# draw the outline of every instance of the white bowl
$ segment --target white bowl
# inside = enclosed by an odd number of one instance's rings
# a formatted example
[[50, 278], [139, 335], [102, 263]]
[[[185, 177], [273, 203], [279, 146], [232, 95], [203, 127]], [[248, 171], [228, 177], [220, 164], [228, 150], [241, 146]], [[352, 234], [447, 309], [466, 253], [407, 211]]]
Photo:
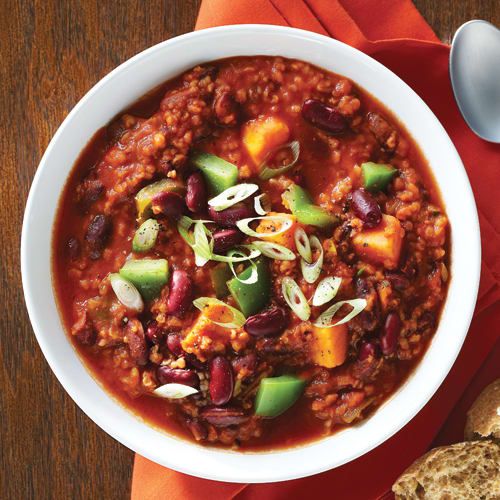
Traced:
[[[89, 417], [106, 432], [131, 449], [159, 464], [192, 475], [221, 481], [244, 482], [268, 482], [288, 480], [318, 473], [351, 461], [368, 452], [400, 430], [430, 399], [448, 373], [460, 350], [471, 320], [478, 288], [480, 264], [480, 245], [478, 219], [473, 196], [463, 165], [445, 130], [423, 101], [399, 78], [379, 63], [355, 49], [327, 37], [296, 29], [263, 25], [242, 25], [210, 29], [187, 34], [159, 44], [137, 55], [114, 70], [90, 90], [73, 109], [55, 134], [41, 161], [33, 182], [24, 217], [21, 248], [22, 278], [29, 315], [40, 346], [55, 375], [72, 398]], [[55, 301], [51, 275], [51, 249], [52, 231], [58, 200], [69, 172], [81, 151], [95, 132], [149, 90], [199, 63], [238, 55], [279, 55], [303, 60], [348, 77], [375, 96], [401, 120], [423, 150], [441, 190], [452, 229], [451, 283], [438, 329], [423, 359], [404, 385], [366, 421], [334, 435], [299, 447], [271, 452], [245, 453], [203, 447], [169, 435], [148, 425], [112, 398], [94, 379], [84, 366], [64, 331]]]

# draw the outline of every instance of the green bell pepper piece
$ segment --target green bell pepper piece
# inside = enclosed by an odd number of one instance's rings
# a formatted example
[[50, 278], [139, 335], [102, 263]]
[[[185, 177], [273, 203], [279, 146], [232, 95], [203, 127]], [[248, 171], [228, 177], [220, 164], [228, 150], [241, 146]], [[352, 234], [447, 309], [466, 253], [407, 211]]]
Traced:
[[136, 260], [132, 259], [127, 261], [119, 271], [120, 275], [134, 284], [145, 300], [149, 301], [157, 297], [160, 293], [163, 287], [168, 281], [168, 263], [166, 259], [148, 259]]
[[162, 192], [169, 192], [171, 191], [183, 195], [185, 194], [185, 186], [180, 182], [176, 180], [165, 178], [144, 187], [136, 194], [135, 199], [138, 218], [138, 222], [143, 222], [153, 215], [151, 207], [152, 205], [152, 200], [154, 196]]
[[[246, 284], [239, 281], [234, 277], [226, 283], [230, 292], [237, 304], [239, 308], [246, 317], [256, 314], [264, 308], [270, 300], [271, 286], [271, 276], [268, 264], [266, 260], [262, 258], [255, 262], [257, 269], [258, 277], [256, 282], [251, 284]], [[238, 275], [240, 279], [244, 280], [249, 278], [252, 271], [250, 266]]]
[[220, 299], [226, 297], [229, 293], [227, 283], [233, 275], [229, 267], [226, 263], [217, 263], [210, 271], [211, 282], [217, 298]]
[[303, 392], [305, 385], [305, 381], [294, 375], [283, 375], [278, 377], [264, 378], [261, 380], [255, 402], [255, 414], [264, 417], [276, 417], [282, 414], [294, 404], [299, 398]]
[[282, 196], [285, 203], [294, 215], [296, 216], [299, 223], [316, 226], [322, 228], [326, 228], [338, 222], [338, 217], [329, 213], [321, 207], [314, 205], [309, 195], [304, 189], [294, 183], [293, 185], [288, 188]]
[[397, 171], [397, 169], [387, 164], [379, 164], [372, 162], [366, 162], [361, 165], [363, 182], [365, 188], [370, 191], [382, 191], [386, 189]]
[[200, 152], [193, 155], [190, 159], [193, 164], [201, 171], [207, 183], [211, 196], [215, 196], [227, 189], [237, 184], [238, 178], [238, 168], [233, 164], [213, 154]]

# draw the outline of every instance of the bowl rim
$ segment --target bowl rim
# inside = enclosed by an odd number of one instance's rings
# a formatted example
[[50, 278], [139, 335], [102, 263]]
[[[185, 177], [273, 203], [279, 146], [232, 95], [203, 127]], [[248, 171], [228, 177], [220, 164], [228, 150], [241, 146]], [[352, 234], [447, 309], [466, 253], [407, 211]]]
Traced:
[[[466, 336], [474, 309], [479, 283], [481, 253], [478, 218], [473, 193], [461, 160], [451, 140], [439, 121], [421, 98], [402, 80], [382, 64], [356, 49], [326, 36], [295, 28], [256, 24], [244, 24], [211, 28], [188, 33], [157, 44], [137, 54], [120, 65], [97, 82], [74, 107], [59, 127], [49, 144], [40, 162], [32, 183], [25, 210], [21, 239], [21, 270], [24, 293], [29, 316], [39, 345], [54, 374], [75, 403], [102, 429], [130, 449], [155, 462], [180, 472], [208, 479], [241, 483], [276, 482], [309, 476], [340, 466], [367, 453], [398, 432], [422, 409], [436, 392], [456, 360]], [[333, 50], [345, 51], [363, 64], [374, 67], [392, 81], [397, 81], [404, 91], [413, 95], [413, 99], [427, 116], [433, 119], [457, 167], [457, 176], [463, 184], [467, 199], [462, 201], [470, 209], [471, 234], [474, 235], [472, 262], [469, 272], [471, 288], [468, 292], [471, 300], [461, 312], [463, 328], [445, 363], [437, 371], [431, 385], [422, 390], [423, 394], [411, 401], [412, 407], [406, 410], [403, 418], [398, 417], [397, 423], [364, 446], [358, 446], [355, 452], [340, 459], [324, 458], [318, 463], [314, 461], [304, 461], [289, 470], [273, 470], [268, 467], [273, 461], [268, 462], [266, 457], [297, 459], [305, 449], [318, 447], [319, 443], [325, 443], [336, 435], [320, 439], [299, 447], [272, 450], [258, 453], [241, 453], [213, 448], [206, 448], [191, 442], [169, 436], [170, 443], [177, 443], [177, 447], [187, 446], [188, 452], [214, 460], [217, 466], [224, 464], [219, 469], [213, 468], [208, 472], [194, 462], [194, 466], [183, 458], [183, 463], [165, 457], [165, 453], [150, 449], [139, 437], [133, 438], [127, 431], [112, 423], [92, 406], [92, 397], [82, 393], [68, 377], [54, 353], [40, 326], [40, 316], [35, 303], [32, 278], [29, 274], [30, 257], [29, 246], [30, 233], [28, 229], [30, 215], [35, 209], [35, 199], [42, 176], [52, 153], [69, 124], [92, 97], [111, 81], [134, 66], [138, 62], [167, 47], [173, 48], [187, 40], [197, 40], [222, 34], [238, 35], [245, 31], [255, 33], [275, 33], [285, 37], [293, 35], [330, 45]], [[241, 457], [257, 457], [251, 471], [241, 469]], [[379, 413], [386, 404], [401, 393], [410, 380], [407, 380], [375, 413]], [[415, 368], [409, 379], [413, 378], [423, 364], [423, 358]], [[454, 281], [452, 276], [444, 308], [448, 302]], [[232, 461], [238, 462], [237, 466], [229, 468], [228, 455]], [[342, 431], [342, 434], [354, 432], [355, 427]], [[440, 332], [439, 327], [431, 344]], [[139, 425], [151, 427], [142, 421]], [[396, 116], [398, 110], [391, 110]], [[424, 360], [430, 350], [429, 345]], [[116, 405], [124, 406], [115, 400]], [[86, 364], [79, 358], [81, 365]]]

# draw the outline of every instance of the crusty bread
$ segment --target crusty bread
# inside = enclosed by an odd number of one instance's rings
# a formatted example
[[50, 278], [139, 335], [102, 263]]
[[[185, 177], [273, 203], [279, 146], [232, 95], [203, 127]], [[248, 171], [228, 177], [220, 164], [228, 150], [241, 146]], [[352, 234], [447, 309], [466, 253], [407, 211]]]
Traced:
[[500, 378], [489, 385], [484, 389], [471, 407], [467, 414], [467, 418], [464, 435], [466, 440], [472, 440], [486, 438], [500, 439]]
[[398, 500], [428, 499], [433, 500], [487, 500], [500, 499], [500, 446], [493, 442], [489, 441], [471, 441], [433, 449], [415, 462], [400, 476], [392, 488]]

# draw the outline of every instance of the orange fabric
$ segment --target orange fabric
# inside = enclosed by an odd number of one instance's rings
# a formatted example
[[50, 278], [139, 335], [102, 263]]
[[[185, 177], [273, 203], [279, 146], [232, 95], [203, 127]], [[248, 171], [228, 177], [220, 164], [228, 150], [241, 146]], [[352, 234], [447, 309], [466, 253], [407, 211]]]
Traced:
[[337, 498], [370, 499], [388, 495], [394, 480], [411, 462], [435, 443], [440, 444], [459, 440], [463, 429], [464, 413], [482, 388], [490, 381], [500, 376], [500, 257], [500, 205], [498, 201], [498, 171], [500, 147], [481, 140], [468, 129], [454, 101], [448, 74], [449, 47], [441, 43], [409, 0], [203, 0], [196, 28], [243, 23], [263, 23], [292, 26], [331, 36], [364, 51], [391, 69], [410, 85], [429, 105], [448, 131], [466, 167], [475, 195], [480, 217], [483, 258], [480, 292], [474, 319], [460, 356], [438, 392], [417, 416], [397, 434], [374, 450], [355, 461], [333, 470], [313, 477], [281, 483], [257, 485], [243, 485], [202, 480], [171, 471], [148, 461], [140, 456], [136, 457], [132, 488], [132, 500], [181, 499], [185, 500], [201, 498], [260, 500], [333, 496]]

